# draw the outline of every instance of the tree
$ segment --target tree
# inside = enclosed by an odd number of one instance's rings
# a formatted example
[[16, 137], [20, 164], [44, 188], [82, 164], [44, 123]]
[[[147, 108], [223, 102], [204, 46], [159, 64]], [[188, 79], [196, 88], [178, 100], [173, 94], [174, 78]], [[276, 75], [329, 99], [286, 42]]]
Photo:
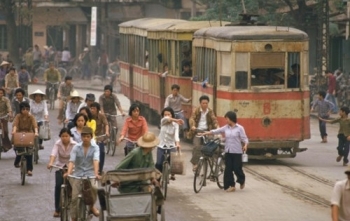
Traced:
[[16, 18], [15, 17], [16, 6], [16, 2], [13, 0], [0, 0], [0, 10], [5, 17], [7, 34], [7, 46], [10, 56], [11, 60], [16, 64], [20, 63], [19, 62], [19, 58], [18, 60], [19, 55], [17, 39]]

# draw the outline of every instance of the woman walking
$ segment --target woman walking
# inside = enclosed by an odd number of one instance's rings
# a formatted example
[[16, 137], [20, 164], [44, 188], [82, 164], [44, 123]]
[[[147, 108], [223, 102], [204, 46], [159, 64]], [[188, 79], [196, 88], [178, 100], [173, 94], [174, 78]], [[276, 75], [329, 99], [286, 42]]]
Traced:
[[[38, 128], [45, 122], [43, 121], [48, 121], [48, 113], [47, 104], [45, 100], [46, 99], [46, 95], [39, 89], [35, 91], [29, 96], [30, 100], [30, 104], [31, 108], [30, 110], [30, 114], [34, 116], [36, 120], [38, 127]], [[43, 139], [40, 139], [39, 137], [39, 149], [44, 149], [43, 143]]]
[[[242, 154], [247, 151], [248, 139], [246, 135], [245, 131], [243, 127], [237, 123], [237, 117], [235, 112], [230, 111], [225, 114], [227, 124], [220, 128], [203, 133], [200, 135], [219, 134], [223, 133], [225, 136], [225, 160], [224, 183], [224, 188], [226, 192], [231, 192], [235, 191], [235, 181], [233, 171], [237, 178], [237, 183], [240, 183], [240, 189], [243, 189], [245, 186], [245, 175], [242, 168]], [[242, 143], [245, 145], [242, 148]]]

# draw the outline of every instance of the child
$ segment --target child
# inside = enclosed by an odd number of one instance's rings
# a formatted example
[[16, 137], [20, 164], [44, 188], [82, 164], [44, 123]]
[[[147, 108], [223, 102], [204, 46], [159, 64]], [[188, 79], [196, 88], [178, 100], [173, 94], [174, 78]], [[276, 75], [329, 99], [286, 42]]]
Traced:
[[[318, 99], [313, 105], [311, 109], [311, 112], [313, 112], [317, 106], [318, 110], [318, 117], [324, 119], [328, 119], [332, 109], [334, 105], [330, 102], [326, 100], [325, 101], [326, 92], [322, 91], [321, 90], [318, 94]], [[319, 128], [322, 140], [321, 143], [327, 143], [326, 123], [323, 121], [319, 120]]]
[[344, 156], [343, 162], [343, 165], [346, 167], [349, 161], [348, 158], [349, 149], [349, 145], [350, 143], [346, 140], [350, 138], [350, 120], [348, 117], [348, 115], [350, 111], [348, 107], [341, 107], [340, 111], [339, 112], [340, 117], [336, 119], [332, 120], [326, 120], [319, 117], [319, 120], [328, 123], [339, 123], [340, 125], [338, 135], [338, 146], [337, 148], [338, 152], [338, 156], [336, 159], [337, 163], [338, 161], [339, 163]]

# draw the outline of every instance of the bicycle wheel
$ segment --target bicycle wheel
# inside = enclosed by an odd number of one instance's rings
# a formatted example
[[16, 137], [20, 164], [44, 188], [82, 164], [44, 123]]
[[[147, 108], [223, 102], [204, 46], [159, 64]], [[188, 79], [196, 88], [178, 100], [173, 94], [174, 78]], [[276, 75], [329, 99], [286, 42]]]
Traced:
[[161, 207], [161, 215], [160, 213], [161, 219], [159, 220], [164, 221], [165, 221], [165, 210], [164, 203]]
[[66, 191], [66, 185], [63, 184], [61, 187], [60, 200], [60, 215], [61, 221], [69, 221], [68, 212], [68, 195]]
[[116, 149], [116, 136], [117, 136], [116, 132], [116, 128], [114, 126], [112, 129], [113, 138], [111, 142], [111, 155], [114, 156]]
[[21, 159], [22, 157], [21, 162], [21, 169], [20, 167], [21, 175], [21, 185], [24, 185], [25, 183], [25, 181], [27, 170], [26, 160], [24, 156], [22, 154]]
[[68, 75], [72, 77], [73, 81], [74, 80], [81, 78], [82, 74], [81, 70], [77, 67], [73, 67], [69, 70]]
[[218, 187], [221, 189], [225, 188], [224, 187], [224, 182], [223, 184], [224, 179], [225, 163], [225, 162], [223, 157], [219, 157], [217, 161], [216, 169], [215, 174], [216, 179]]
[[37, 137], [36, 137], [34, 141], [34, 154], [33, 159], [35, 164], [38, 164], [39, 154], [38, 155], [39, 149], [39, 141]]
[[194, 175], [194, 191], [195, 193], [199, 193], [203, 186], [205, 182], [207, 171], [207, 164], [206, 160], [202, 159], [200, 159], [197, 165], [197, 168]]
[[162, 179], [162, 184], [163, 194], [164, 200], [166, 200], [167, 194], [167, 190], [169, 179], [169, 165], [167, 161], [166, 160], [163, 164]]
[[86, 208], [83, 198], [82, 200], [82, 196], [80, 195], [77, 200], [78, 211], [77, 212], [77, 220], [86, 220]]
[[50, 109], [53, 110], [54, 110], [55, 106], [54, 108], [55, 104], [55, 89], [51, 87], [49, 93], [49, 99]]
[[57, 69], [60, 73], [61, 75], [61, 79], [64, 79], [67, 74], [67, 73], [66, 69], [62, 67], [58, 67]]
[[43, 77], [45, 70], [44, 68], [40, 67], [39, 68], [35, 70], [35, 76], [38, 80], [39, 81], [43, 81]]

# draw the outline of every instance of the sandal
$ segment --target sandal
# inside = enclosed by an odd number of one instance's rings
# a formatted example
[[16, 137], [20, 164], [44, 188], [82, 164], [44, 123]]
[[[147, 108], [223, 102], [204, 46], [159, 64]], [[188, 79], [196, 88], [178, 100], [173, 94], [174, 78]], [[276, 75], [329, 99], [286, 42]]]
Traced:
[[173, 174], [170, 178], [170, 180], [174, 180], [172, 181], [176, 180], [175, 176]]
[[90, 211], [95, 217], [99, 217], [99, 213], [100, 215], [99, 211], [100, 210], [98, 210], [94, 207], [93, 206], [90, 210]]
[[16, 167], [14, 168], [19, 168], [21, 166], [18, 164], [13, 165]]
[[53, 217], [57, 217], [56, 218], [60, 217], [60, 213], [56, 211], [55, 211], [53, 215]]
[[33, 176], [32, 171], [27, 171], [27, 176], [32, 176], [32, 174]]

